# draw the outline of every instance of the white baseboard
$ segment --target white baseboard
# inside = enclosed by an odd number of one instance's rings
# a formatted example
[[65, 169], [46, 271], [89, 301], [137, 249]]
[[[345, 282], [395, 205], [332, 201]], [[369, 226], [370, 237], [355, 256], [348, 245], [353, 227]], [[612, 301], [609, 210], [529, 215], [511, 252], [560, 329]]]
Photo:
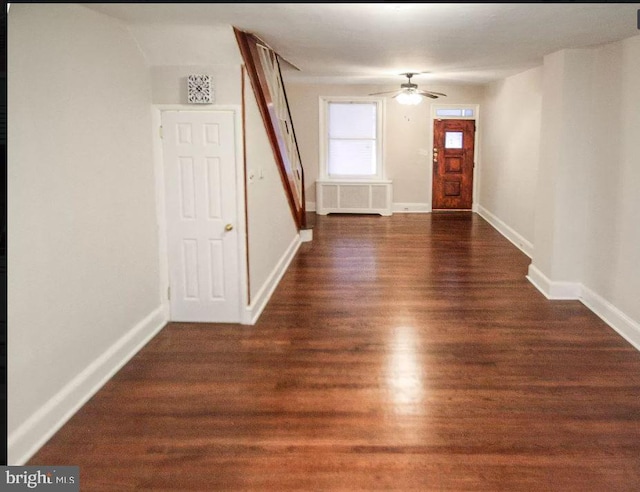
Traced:
[[601, 296], [582, 284], [575, 282], [555, 282], [550, 280], [539, 270], [534, 266], [530, 264], [527, 279], [547, 298], [553, 300], [579, 300], [640, 352], [640, 324], [634, 320]]
[[522, 251], [526, 255], [530, 258], [532, 258], [533, 252], [533, 244], [496, 216], [490, 212], [481, 205], [477, 204], [476, 209], [477, 213], [493, 226], [500, 233]]
[[300, 235], [296, 235], [275, 267], [249, 306], [247, 306], [243, 317], [242, 324], [252, 325], [256, 323], [280, 281], [296, 254], [301, 244]]
[[526, 277], [532, 285], [538, 289], [547, 299], [550, 299], [551, 281], [539, 270], [531, 263], [528, 268], [528, 273]]
[[526, 277], [547, 299], [554, 300], [579, 300], [582, 287], [580, 283], [574, 282], [569, 282], [551, 281], [548, 277], [532, 264], [529, 264], [528, 273]]
[[[608, 301], [579, 282], [552, 281], [534, 265], [529, 264], [527, 279], [549, 300], [579, 300], [606, 323], [636, 348], [640, 351], [640, 324], [632, 319]], [[482, 206], [478, 205], [477, 212], [504, 236], [531, 258], [533, 251], [533, 245]]]
[[112, 345], [100, 356], [68, 383], [9, 436], [7, 441], [8, 449], [8, 464], [13, 465], [23, 465], [110, 379], [145, 345], [169, 322], [166, 306], [159, 306]]
[[598, 294], [583, 285], [580, 299], [582, 303], [597, 315], [638, 350], [640, 351], [640, 324], [632, 319], [612, 304]]
[[429, 213], [432, 211], [431, 206], [427, 203], [392, 203], [392, 213]]
[[299, 231], [300, 237], [300, 241], [303, 242], [311, 242], [313, 239], [313, 229], [302, 229]]

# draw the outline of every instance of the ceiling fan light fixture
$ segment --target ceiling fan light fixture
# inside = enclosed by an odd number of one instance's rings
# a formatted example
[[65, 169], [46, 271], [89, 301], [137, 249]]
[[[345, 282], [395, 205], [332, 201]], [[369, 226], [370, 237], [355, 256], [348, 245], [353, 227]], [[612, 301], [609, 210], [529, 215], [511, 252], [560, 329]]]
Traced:
[[368, 95], [373, 96], [388, 95], [388, 96], [396, 99], [400, 104], [407, 105], [416, 105], [420, 103], [425, 96], [436, 100], [440, 96], [446, 96], [446, 94], [431, 91], [419, 90], [418, 85], [411, 82], [411, 78], [416, 74], [412, 73], [406, 73], [401, 75], [406, 76], [408, 81], [402, 84], [400, 90], [371, 93]]
[[403, 91], [403, 92], [396, 96], [397, 101], [401, 104], [406, 105], [416, 105], [422, 102], [423, 97], [419, 94], [412, 90]]

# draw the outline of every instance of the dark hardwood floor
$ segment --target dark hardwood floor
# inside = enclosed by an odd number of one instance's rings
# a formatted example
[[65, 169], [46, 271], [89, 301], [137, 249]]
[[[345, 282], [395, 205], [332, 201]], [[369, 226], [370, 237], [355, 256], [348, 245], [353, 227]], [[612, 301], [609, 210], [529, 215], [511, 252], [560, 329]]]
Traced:
[[69, 421], [31, 460], [32, 465], [80, 465], [82, 490], [321, 490], [636, 491], [640, 489], [640, 353], [578, 301], [548, 301], [524, 278], [530, 260], [477, 215], [467, 212], [420, 215], [317, 217], [313, 243], [304, 243], [256, 326], [170, 324]]

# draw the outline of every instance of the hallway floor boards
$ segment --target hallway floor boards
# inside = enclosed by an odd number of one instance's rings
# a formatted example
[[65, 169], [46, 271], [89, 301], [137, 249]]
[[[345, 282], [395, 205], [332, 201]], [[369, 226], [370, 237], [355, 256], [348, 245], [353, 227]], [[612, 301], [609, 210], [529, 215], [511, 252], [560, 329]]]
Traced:
[[524, 278], [530, 260], [476, 214], [397, 214], [392, 217], [360, 216], [317, 217], [313, 242], [303, 244], [256, 326], [170, 323], [67, 423], [29, 462], [35, 465], [80, 465], [82, 491], [117, 490], [319, 490], [632, 491], [640, 485], [640, 353], [578, 301], [548, 301]]

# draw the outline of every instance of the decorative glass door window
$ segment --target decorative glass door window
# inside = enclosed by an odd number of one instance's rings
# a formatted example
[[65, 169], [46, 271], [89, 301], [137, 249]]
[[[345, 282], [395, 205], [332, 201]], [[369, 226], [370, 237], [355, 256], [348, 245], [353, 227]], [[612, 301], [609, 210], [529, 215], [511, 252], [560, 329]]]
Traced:
[[463, 149], [463, 132], [453, 131], [445, 131], [445, 149]]

